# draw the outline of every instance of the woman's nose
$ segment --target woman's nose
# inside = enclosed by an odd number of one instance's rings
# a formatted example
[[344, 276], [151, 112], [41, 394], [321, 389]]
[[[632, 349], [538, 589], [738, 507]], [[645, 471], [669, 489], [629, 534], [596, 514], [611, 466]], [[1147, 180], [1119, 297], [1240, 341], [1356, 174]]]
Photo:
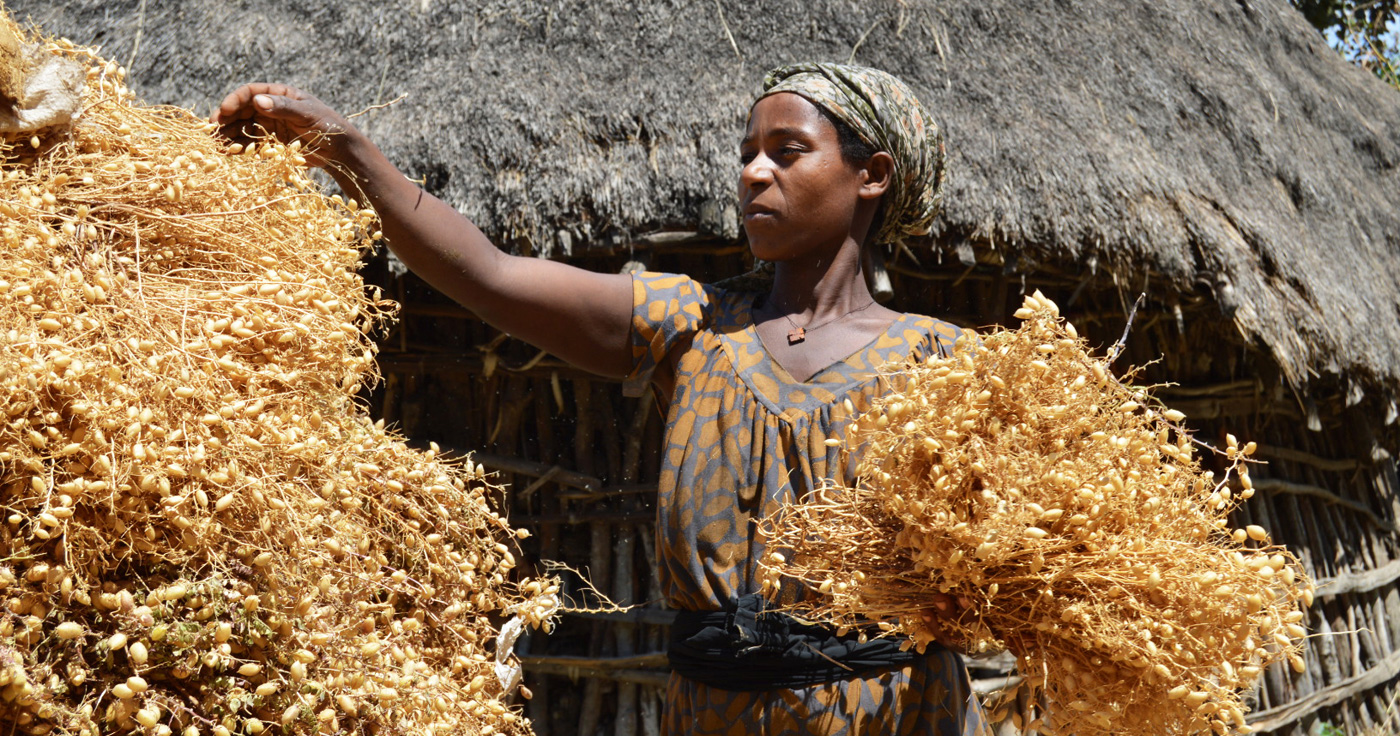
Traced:
[[741, 170], [741, 185], [747, 188], [760, 188], [772, 182], [772, 162], [764, 154], [760, 153], [753, 157]]

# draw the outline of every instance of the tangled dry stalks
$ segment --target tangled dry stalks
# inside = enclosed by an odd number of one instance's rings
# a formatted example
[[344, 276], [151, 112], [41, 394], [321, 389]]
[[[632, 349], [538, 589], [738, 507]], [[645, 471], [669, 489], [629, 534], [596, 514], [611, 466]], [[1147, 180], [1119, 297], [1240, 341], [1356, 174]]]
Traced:
[[118, 66], [68, 42], [41, 41], [50, 53], [78, 60], [88, 69], [83, 111], [73, 125], [0, 145], [0, 542], [0, 722], [20, 733], [381, 733], [528, 733], [530, 727], [505, 702], [510, 662], [498, 662], [493, 645], [506, 616], [541, 626], [557, 604], [553, 581], [509, 582], [515, 533], [488, 503], [492, 490], [480, 468], [413, 449], [372, 421], [352, 397], [375, 376], [372, 332], [393, 314], [394, 304], [370, 296], [357, 272], [361, 252], [373, 243], [374, 214], [318, 192], [295, 145], [228, 146], [187, 111], [136, 105]]
[[1248, 733], [1241, 696], [1272, 662], [1285, 660], [1302, 672], [1303, 606], [1312, 604], [1313, 588], [1297, 560], [1258, 527], [1230, 530], [1226, 515], [1252, 493], [1246, 457], [1254, 448], [1229, 438], [1220, 478], [1202, 467], [1178, 412], [1155, 407], [1145, 393], [1112, 377], [1105, 358], [1093, 357], [1054, 304], [1037, 292], [1017, 313], [1024, 325], [960, 344], [957, 356], [904, 366], [889, 377], [894, 390], [878, 400], [851, 427], [843, 445], [859, 452], [855, 486], [826, 488], [764, 522], [771, 553], [763, 563], [770, 588], [789, 575], [822, 592], [795, 607], [801, 615], [882, 635], [904, 635], [921, 650], [931, 639], [921, 616], [935, 593], [961, 597], [970, 603], [965, 616], [952, 627], [974, 651], [1011, 650], [1033, 708], [1013, 716], [1018, 726], [1052, 735]]

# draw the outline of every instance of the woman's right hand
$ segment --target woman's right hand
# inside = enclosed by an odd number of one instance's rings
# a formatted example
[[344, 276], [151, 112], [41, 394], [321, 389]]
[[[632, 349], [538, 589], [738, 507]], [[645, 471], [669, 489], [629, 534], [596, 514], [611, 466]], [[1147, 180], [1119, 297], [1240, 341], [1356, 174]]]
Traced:
[[254, 83], [242, 86], [226, 96], [211, 116], [211, 121], [219, 125], [221, 134], [236, 143], [245, 143], [269, 133], [285, 145], [301, 140], [304, 154], [312, 165], [322, 166], [339, 158], [338, 153], [349, 137], [360, 134], [345, 118], [312, 95], [294, 87], [282, 84]]

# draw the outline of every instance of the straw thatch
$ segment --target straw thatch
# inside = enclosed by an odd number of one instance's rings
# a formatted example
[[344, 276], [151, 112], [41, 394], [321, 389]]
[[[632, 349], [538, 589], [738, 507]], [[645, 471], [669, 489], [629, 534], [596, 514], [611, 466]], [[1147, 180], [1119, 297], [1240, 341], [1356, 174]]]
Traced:
[[1295, 387], [1327, 374], [1382, 388], [1381, 408], [1391, 406], [1400, 371], [1400, 95], [1339, 58], [1286, 0], [1030, 3], [1005, 1], [739, 2], [439, 2], [183, 2], [14, 0], [16, 13], [129, 62], [146, 99], [206, 109], [239, 81], [262, 79], [296, 82], [348, 113], [407, 94], [405, 102], [361, 120], [402, 167], [513, 247], [552, 254], [623, 244], [657, 230], [692, 230], [734, 237], [736, 144], [745, 111], [766, 67], [797, 59], [853, 60], [883, 67], [910, 81], [946, 127], [952, 155], [946, 213], [936, 227], [944, 248], [964, 243], [1025, 270], [1037, 263], [1092, 264], [1181, 292], [1208, 296], [1248, 339], [1262, 341]]

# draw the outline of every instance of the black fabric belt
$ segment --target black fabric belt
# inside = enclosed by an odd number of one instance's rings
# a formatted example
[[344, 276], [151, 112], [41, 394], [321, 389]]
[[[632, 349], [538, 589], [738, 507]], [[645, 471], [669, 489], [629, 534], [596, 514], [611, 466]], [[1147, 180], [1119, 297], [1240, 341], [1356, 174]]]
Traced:
[[755, 594], [741, 597], [719, 611], [680, 611], [672, 627], [668, 658], [672, 670], [685, 677], [713, 687], [733, 691], [759, 691], [775, 689], [795, 689], [868, 675], [910, 664], [923, 655], [899, 650], [900, 639], [879, 638], [860, 643], [854, 633], [838, 637], [830, 627], [808, 624], [771, 609], [763, 597]]

